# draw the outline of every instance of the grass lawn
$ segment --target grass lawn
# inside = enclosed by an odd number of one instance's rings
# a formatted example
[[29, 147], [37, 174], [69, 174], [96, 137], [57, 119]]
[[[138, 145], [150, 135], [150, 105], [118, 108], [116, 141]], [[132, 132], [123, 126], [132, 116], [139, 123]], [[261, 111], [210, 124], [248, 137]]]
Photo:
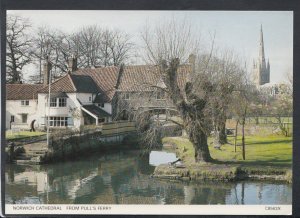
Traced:
[[[292, 182], [292, 172], [291, 168], [292, 164], [292, 137], [274, 136], [268, 136], [264, 137], [258, 136], [246, 136], [246, 160], [242, 160], [242, 150], [241, 146], [237, 146], [237, 151], [234, 152], [233, 138], [228, 137], [228, 144], [222, 145], [220, 150], [214, 148], [211, 137], [208, 141], [210, 153], [214, 161], [210, 163], [196, 163], [194, 157], [194, 150], [193, 146], [188, 139], [180, 137], [169, 137], [163, 138], [163, 143], [167, 143], [176, 145], [176, 153], [178, 157], [182, 159], [186, 166], [186, 168], [180, 169], [173, 169], [163, 165], [157, 167], [154, 174], [160, 176], [172, 174], [177, 174], [182, 177], [189, 175], [190, 179], [201, 180], [211, 179], [214, 180], [235, 180], [237, 177], [245, 175], [250, 175], [260, 179], [280, 179], [288, 182]], [[239, 136], [238, 140], [238, 144], [241, 144], [241, 139]]]
[[[213, 139], [209, 139], [209, 148], [212, 158], [222, 162], [235, 163], [240, 164], [244, 166], [255, 166], [259, 165], [268, 166], [287, 167], [291, 167], [292, 161], [292, 137], [276, 136], [269, 136], [265, 137], [255, 136], [249, 136], [245, 138], [246, 144], [246, 161], [242, 160], [242, 146], [237, 146], [237, 150], [238, 151], [234, 152], [234, 148], [233, 137], [228, 137], [228, 144], [222, 145], [220, 150], [214, 148], [212, 143], [210, 143]], [[194, 150], [192, 145], [189, 140], [184, 138], [178, 137], [167, 137], [163, 139], [163, 142], [167, 142], [171, 143], [176, 144], [180, 155], [186, 163], [194, 163]], [[238, 145], [241, 145], [241, 139], [242, 138], [238, 137]]]
[[6, 139], [10, 140], [11, 139], [19, 139], [31, 137], [44, 135], [46, 134], [45, 132], [41, 132], [35, 131], [37, 132], [23, 131], [10, 133], [12, 132], [9, 130], [7, 131], [6, 132]]

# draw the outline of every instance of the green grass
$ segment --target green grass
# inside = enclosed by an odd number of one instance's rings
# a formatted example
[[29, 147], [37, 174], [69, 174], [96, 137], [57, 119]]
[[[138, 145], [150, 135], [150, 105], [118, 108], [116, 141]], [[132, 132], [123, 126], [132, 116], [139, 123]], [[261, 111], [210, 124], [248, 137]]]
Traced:
[[[276, 117], [258, 117], [258, 121], [260, 124], [269, 123], [278, 123], [278, 121]], [[282, 122], [291, 123], [293, 122], [293, 117], [281, 117]], [[249, 117], [247, 118], [246, 119], [246, 123], [249, 123], [256, 124], [257, 119], [254, 117]]]
[[236, 153], [234, 150], [234, 141], [233, 137], [228, 137], [229, 144], [222, 145], [220, 150], [214, 149], [212, 144], [209, 147], [213, 158], [218, 160], [225, 161], [236, 161], [240, 163], [249, 164], [269, 165], [284, 166], [291, 166], [292, 162], [292, 137], [276, 136], [269, 136], [265, 137], [259, 136], [249, 136], [245, 138], [246, 146], [245, 144], [246, 155], [246, 159], [244, 162], [242, 159], [242, 154], [241, 137], [238, 137], [237, 148]]
[[[274, 136], [263, 137], [257, 136], [249, 136], [245, 138], [246, 146], [246, 160], [242, 160], [242, 156], [241, 137], [238, 137], [238, 144], [236, 153], [234, 149], [233, 137], [228, 137], [228, 144], [222, 145], [220, 150], [214, 148], [212, 142], [211, 144], [212, 139], [208, 139], [209, 148], [212, 158], [221, 162], [235, 163], [240, 164], [247, 166], [255, 166], [260, 165], [267, 166], [290, 167], [292, 163], [292, 137]], [[194, 162], [194, 150], [192, 145], [189, 140], [184, 138], [178, 137], [167, 137], [163, 139], [164, 143], [169, 143], [176, 144], [177, 149], [177, 153], [186, 163], [191, 164]]]
[[45, 132], [41, 132], [35, 131], [37, 132], [23, 131], [10, 133], [12, 132], [9, 130], [7, 131], [6, 132], [6, 138], [7, 140], [16, 139], [20, 139], [32, 137], [44, 135], [46, 134]]
[[[274, 135], [265, 137], [257, 136], [246, 136], [246, 160], [242, 160], [241, 137], [238, 138], [238, 144], [236, 153], [234, 150], [233, 137], [228, 137], [228, 144], [222, 145], [220, 150], [214, 148], [211, 137], [208, 141], [210, 153], [214, 161], [211, 163], [196, 163], [194, 157], [195, 152], [192, 143], [187, 138], [179, 137], [167, 137], [163, 138], [163, 143], [167, 143], [175, 145], [177, 156], [182, 159], [186, 166], [187, 172], [184, 171], [192, 180], [234, 180], [238, 178], [243, 178], [244, 175], [248, 175], [257, 176], [258, 178], [265, 179], [266, 177], [276, 179], [280, 178], [288, 182], [292, 182], [292, 173], [291, 169], [292, 163], [292, 137], [286, 137]], [[163, 166], [158, 166], [155, 172], [157, 175], [162, 176], [170, 174], [175, 174], [177, 170], [178, 176], [185, 177], [180, 170], [176, 169], [169, 173], [170, 168]]]

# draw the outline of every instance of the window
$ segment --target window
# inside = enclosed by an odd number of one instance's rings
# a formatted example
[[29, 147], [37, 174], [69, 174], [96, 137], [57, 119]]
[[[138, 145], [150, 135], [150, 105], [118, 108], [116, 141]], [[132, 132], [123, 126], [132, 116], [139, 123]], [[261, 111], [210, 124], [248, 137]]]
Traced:
[[124, 100], [129, 100], [130, 98], [130, 92], [129, 94], [128, 92], [124, 94]]
[[59, 105], [58, 103], [59, 107], [66, 107], [66, 98], [58, 98]]
[[92, 97], [90, 95], [89, 99], [90, 103], [92, 101]]
[[160, 91], [162, 90], [158, 91], [157, 90], [156, 97], [157, 100], [161, 100], [165, 99], [165, 95], [164, 91]]
[[50, 101], [50, 107], [56, 107], [57, 105], [57, 99], [55, 98], [51, 98]]
[[11, 116], [11, 118], [10, 122], [14, 122], [14, 116]]
[[98, 106], [104, 108], [104, 103], [100, 103], [99, 105], [98, 103]]
[[49, 122], [49, 126], [54, 127], [61, 127], [68, 126], [68, 118], [66, 117], [50, 117]]
[[22, 106], [29, 106], [29, 100], [22, 100], [21, 103]]
[[51, 98], [50, 101], [50, 107], [57, 107], [58, 104], [58, 107], [66, 107], [67, 99], [65, 98]]
[[27, 123], [27, 114], [21, 114], [22, 123]]

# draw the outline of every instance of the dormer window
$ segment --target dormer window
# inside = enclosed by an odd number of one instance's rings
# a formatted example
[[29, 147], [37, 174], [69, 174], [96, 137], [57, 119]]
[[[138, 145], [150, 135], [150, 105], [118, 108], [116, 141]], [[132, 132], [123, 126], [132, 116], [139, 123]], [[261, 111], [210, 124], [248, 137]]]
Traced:
[[21, 100], [21, 106], [29, 106], [29, 100]]
[[51, 98], [50, 101], [50, 107], [57, 107], [57, 98]]
[[50, 107], [66, 107], [67, 105], [67, 99], [63, 97], [59, 98], [51, 98], [50, 101]]
[[58, 103], [59, 107], [66, 107], [66, 98], [58, 98], [58, 101], [59, 105]]

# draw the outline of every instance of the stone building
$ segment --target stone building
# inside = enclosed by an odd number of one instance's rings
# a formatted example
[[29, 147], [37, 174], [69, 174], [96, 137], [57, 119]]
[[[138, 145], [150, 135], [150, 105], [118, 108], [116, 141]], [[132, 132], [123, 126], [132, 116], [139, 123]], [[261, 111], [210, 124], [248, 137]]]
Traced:
[[259, 46], [259, 55], [258, 59], [253, 61], [253, 80], [256, 86], [264, 85], [265, 84], [270, 82], [270, 65], [269, 60], [267, 61], [266, 62], [264, 49], [263, 30], [261, 25], [260, 35]]

